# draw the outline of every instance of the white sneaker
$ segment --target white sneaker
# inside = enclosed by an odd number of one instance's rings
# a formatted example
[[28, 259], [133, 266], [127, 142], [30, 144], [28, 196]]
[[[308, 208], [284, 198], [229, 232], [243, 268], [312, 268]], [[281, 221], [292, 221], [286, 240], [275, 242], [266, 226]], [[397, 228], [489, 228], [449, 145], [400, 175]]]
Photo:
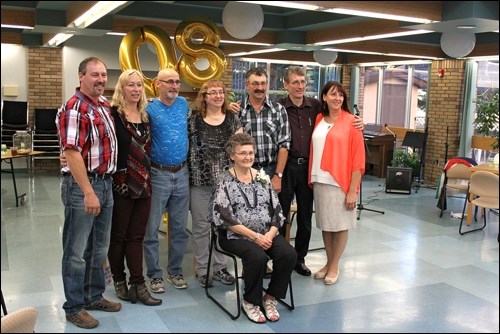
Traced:
[[161, 293], [165, 292], [164, 282], [162, 278], [152, 278], [150, 284], [150, 290], [155, 293]]
[[167, 281], [172, 284], [175, 288], [180, 289], [186, 289], [188, 286], [187, 282], [185, 281], [183, 275], [181, 274], [177, 274], [179, 275], [168, 275], [167, 277]]

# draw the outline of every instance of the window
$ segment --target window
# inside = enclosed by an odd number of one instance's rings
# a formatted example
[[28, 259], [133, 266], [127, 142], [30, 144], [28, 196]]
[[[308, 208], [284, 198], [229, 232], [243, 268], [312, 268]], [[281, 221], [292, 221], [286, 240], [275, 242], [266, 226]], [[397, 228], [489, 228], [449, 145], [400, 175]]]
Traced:
[[[490, 61], [487, 60], [483, 61], [478, 61], [478, 67], [476, 89], [476, 98], [474, 102], [476, 108], [478, 103], [486, 102], [490, 101], [493, 96], [499, 92], [499, 65], [498, 61]], [[496, 153], [486, 148], [491, 144], [489, 142], [484, 144], [479, 145], [475, 144], [473, 139], [473, 158], [475, 158], [477, 162], [483, 162], [487, 161], [495, 155]], [[499, 130], [498, 118], [497, 119], [496, 127], [490, 128], [490, 136], [498, 138]], [[483, 136], [483, 134], [479, 134], [476, 127], [476, 124], [473, 125], [475, 135]], [[477, 117], [477, 110], [475, 107], [474, 121]], [[498, 117], [498, 107], [497, 104], [496, 112]]]
[[363, 78], [359, 81], [364, 83], [363, 92], [363, 118], [365, 123], [386, 124], [401, 127], [416, 129], [424, 129], [425, 125], [427, 105], [427, 97], [429, 64], [421, 64], [417, 65], [410, 65], [364, 68], [360, 74]]
[[[233, 60], [233, 76], [232, 89], [235, 94], [237, 99], [242, 99], [246, 96], [245, 79], [246, 72], [251, 68], [256, 67], [261, 67], [265, 68], [268, 74], [268, 93], [271, 98], [275, 100], [288, 94], [284, 88], [283, 81], [286, 69], [290, 66], [298, 66], [294, 64], [272, 63], [256, 62]], [[320, 67], [316, 66], [306, 65], [306, 79], [307, 83], [306, 90], [306, 96], [317, 97], [321, 89], [320, 82]]]

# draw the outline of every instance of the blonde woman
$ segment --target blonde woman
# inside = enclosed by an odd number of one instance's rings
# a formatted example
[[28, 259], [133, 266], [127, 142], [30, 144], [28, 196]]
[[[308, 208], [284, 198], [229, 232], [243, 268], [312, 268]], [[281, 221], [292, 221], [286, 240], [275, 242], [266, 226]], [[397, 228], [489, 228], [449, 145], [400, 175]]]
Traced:
[[[160, 305], [162, 301], [151, 296], [145, 284], [143, 273], [143, 242], [151, 204], [151, 197], [150, 128], [148, 116], [145, 110], [147, 103], [142, 76], [137, 70], [126, 70], [120, 76], [113, 95], [111, 106], [111, 112], [114, 118], [118, 142], [118, 154], [117, 171], [113, 176], [113, 189], [114, 201], [110, 244], [108, 253], [108, 257], [113, 277], [116, 294], [118, 298], [135, 304], [138, 300], [147, 305]], [[125, 260], [130, 273], [129, 281], [130, 289], [126, 285]]]

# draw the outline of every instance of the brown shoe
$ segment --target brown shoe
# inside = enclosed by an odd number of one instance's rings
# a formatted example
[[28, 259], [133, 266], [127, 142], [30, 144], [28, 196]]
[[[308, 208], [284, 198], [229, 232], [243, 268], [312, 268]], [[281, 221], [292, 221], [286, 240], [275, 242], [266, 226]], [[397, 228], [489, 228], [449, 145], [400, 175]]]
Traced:
[[96, 310], [108, 312], [119, 312], [122, 306], [120, 303], [110, 301], [104, 298], [101, 301], [93, 305], [85, 306], [86, 311], [87, 310]]
[[98, 320], [94, 318], [84, 310], [80, 311], [72, 314], [66, 315], [66, 320], [70, 322], [81, 328], [89, 329], [94, 328], [98, 326], [99, 322]]
[[129, 295], [129, 291], [127, 285], [128, 284], [124, 281], [119, 281], [121, 282], [114, 282], [114, 286], [116, 294], [116, 296], [120, 299], [125, 301], [129, 301], [130, 300]]

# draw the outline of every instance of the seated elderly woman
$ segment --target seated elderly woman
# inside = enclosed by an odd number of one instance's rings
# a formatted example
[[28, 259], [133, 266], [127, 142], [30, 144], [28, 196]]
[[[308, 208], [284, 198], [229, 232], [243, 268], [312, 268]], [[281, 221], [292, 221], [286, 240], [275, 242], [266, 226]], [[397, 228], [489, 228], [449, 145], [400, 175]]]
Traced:
[[[244, 292], [242, 309], [250, 320], [257, 323], [279, 320], [279, 314], [276, 308], [277, 303], [276, 298], [285, 298], [292, 271], [296, 262], [296, 253], [293, 247], [278, 233], [278, 229], [285, 221], [277, 195], [273, 189], [269, 178], [264, 171], [258, 171], [252, 168], [256, 147], [255, 140], [248, 133], [238, 133], [231, 136], [226, 146], [226, 150], [234, 165], [227, 170], [223, 172], [211, 199], [211, 220], [218, 228], [219, 244], [222, 249], [241, 258], [244, 272]], [[263, 282], [269, 257], [273, 262], [273, 271], [266, 294], [263, 295]], [[264, 308], [265, 316], [260, 308]]]

